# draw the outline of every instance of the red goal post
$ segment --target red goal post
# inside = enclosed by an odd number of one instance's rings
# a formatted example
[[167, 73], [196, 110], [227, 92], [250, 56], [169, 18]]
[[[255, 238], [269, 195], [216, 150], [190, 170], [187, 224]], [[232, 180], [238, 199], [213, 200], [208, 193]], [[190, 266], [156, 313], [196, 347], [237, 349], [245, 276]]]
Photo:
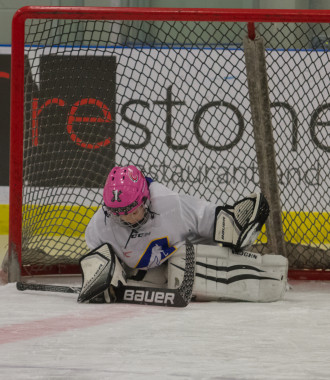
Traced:
[[[147, 173], [171, 187], [215, 202], [232, 203], [239, 197], [256, 190], [263, 190], [270, 202], [272, 212], [269, 223], [254, 248], [258, 251], [284, 254], [289, 258], [291, 278], [329, 279], [330, 260], [329, 243], [329, 150], [327, 131], [329, 53], [321, 41], [329, 35], [330, 11], [290, 10], [131, 8], [57, 7], [32, 7], [21, 8], [14, 16], [12, 34], [10, 179], [9, 276], [13, 282], [22, 275], [74, 272], [79, 258], [87, 252], [83, 239], [83, 232], [92, 214], [100, 203], [100, 193], [106, 173], [113, 164], [138, 164]], [[96, 68], [106, 76], [98, 76]]]

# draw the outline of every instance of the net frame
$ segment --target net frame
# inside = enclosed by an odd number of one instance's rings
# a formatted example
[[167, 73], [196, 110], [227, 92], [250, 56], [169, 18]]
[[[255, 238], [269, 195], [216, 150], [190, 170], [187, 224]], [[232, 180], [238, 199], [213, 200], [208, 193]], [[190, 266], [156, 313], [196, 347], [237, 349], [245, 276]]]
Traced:
[[[23, 152], [24, 104], [24, 49], [25, 21], [30, 18], [49, 19], [108, 20], [137, 20], [164, 21], [168, 20], [189, 21], [202, 21], [243, 22], [247, 23], [248, 36], [252, 41], [255, 37], [254, 23], [261, 22], [272, 22], [329, 23], [330, 19], [330, 10], [276, 10], [234, 9], [154, 8], [144, 8], [64, 7], [53, 7], [27, 6], [17, 11], [13, 19], [12, 38], [11, 104], [10, 166], [10, 201], [9, 224], [9, 259], [10, 265], [9, 280], [15, 280], [21, 275], [22, 225]], [[289, 273], [291, 278], [330, 280], [330, 273], [326, 271], [302, 271], [296, 270]], [[59, 269], [62, 274], [68, 270], [71, 274], [72, 268], [67, 267]]]

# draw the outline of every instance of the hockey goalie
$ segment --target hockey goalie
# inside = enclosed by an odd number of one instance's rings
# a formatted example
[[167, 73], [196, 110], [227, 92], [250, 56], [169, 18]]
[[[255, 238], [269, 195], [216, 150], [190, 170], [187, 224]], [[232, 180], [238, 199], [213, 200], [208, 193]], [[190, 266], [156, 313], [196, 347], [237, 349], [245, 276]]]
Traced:
[[143, 175], [139, 169], [132, 165], [124, 167], [114, 167], [107, 178], [103, 192], [103, 205], [94, 215], [86, 229], [85, 238], [91, 252], [82, 258], [80, 262], [83, 275], [83, 283], [77, 302], [115, 302], [116, 289], [122, 286], [153, 287], [168, 289], [178, 288], [182, 283], [185, 273], [186, 255], [185, 242], [187, 238], [194, 245], [195, 255], [192, 299], [199, 301], [234, 300], [261, 302], [279, 301], [285, 293], [287, 280], [288, 262], [286, 258], [280, 255], [262, 255], [248, 250], [258, 236], [269, 214], [268, 203], [262, 194], [252, 194], [230, 206], [220, 206], [186, 195], [179, 194]]

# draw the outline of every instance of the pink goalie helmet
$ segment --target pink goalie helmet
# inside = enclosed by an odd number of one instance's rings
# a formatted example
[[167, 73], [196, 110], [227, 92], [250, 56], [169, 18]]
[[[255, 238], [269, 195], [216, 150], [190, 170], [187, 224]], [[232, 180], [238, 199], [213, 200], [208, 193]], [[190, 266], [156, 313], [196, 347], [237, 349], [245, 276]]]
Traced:
[[104, 205], [109, 209], [110, 212], [116, 215], [126, 215], [130, 213], [150, 199], [150, 195], [146, 179], [139, 169], [132, 165], [124, 167], [114, 167], [109, 174], [104, 187], [103, 194]]

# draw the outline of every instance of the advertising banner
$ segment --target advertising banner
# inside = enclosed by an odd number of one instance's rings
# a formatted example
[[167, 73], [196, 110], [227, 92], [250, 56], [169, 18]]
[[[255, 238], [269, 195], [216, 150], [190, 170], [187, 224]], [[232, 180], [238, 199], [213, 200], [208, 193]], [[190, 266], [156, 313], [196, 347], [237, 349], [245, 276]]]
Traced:
[[[201, 195], [212, 201], [224, 203], [256, 188], [259, 182], [243, 50], [222, 50], [220, 55], [216, 49], [148, 49], [147, 54], [141, 49], [107, 48], [101, 52], [90, 49], [78, 53], [56, 49], [56, 55], [52, 49], [31, 51], [27, 57], [31, 91], [27, 110], [27, 145], [33, 154], [26, 157], [26, 163], [32, 163], [26, 176], [27, 186], [94, 187], [96, 182], [101, 189], [112, 165], [136, 164], [156, 180], [181, 191]], [[329, 206], [329, 193], [314, 202], [312, 195], [322, 191], [325, 179], [329, 177], [329, 163], [330, 145], [328, 125], [330, 105], [325, 100], [329, 85], [328, 63], [323, 61], [322, 52], [287, 51], [280, 55], [275, 51], [267, 53], [268, 67], [272, 69], [286, 65], [299, 65], [299, 71], [292, 66], [288, 72], [277, 70], [276, 81], [269, 80], [271, 108], [280, 187], [285, 192], [284, 209], [299, 210], [307, 206], [311, 211], [317, 203], [320, 212]], [[9, 80], [4, 76], [1, 80], [2, 133], [2, 185], [8, 184], [8, 163], [9, 101]], [[9, 71], [9, 56], [1, 55], [2, 72]], [[47, 142], [53, 145], [51, 152], [44, 150]], [[317, 94], [314, 86], [309, 86], [312, 80], [317, 80]], [[315, 73], [310, 73], [310, 67], [314, 67]]]
[[[25, 166], [29, 168], [25, 173], [25, 180], [29, 186], [87, 187], [94, 187], [98, 177], [100, 185], [104, 182], [110, 167], [115, 166], [115, 148], [116, 144], [115, 121], [116, 77], [116, 66], [115, 57], [77, 57], [50, 55], [40, 57], [40, 83], [35, 83], [32, 78], [31, 88], [32, 98], [27, 101], [29, 116], [26, 140], [28, 142]], [[54, 71], [60, 73], [54, 81]], [[107, 166], [103, 165], [105, 156], [107, 160]], [[83, 74], [86, 69], [88, 76]]]

